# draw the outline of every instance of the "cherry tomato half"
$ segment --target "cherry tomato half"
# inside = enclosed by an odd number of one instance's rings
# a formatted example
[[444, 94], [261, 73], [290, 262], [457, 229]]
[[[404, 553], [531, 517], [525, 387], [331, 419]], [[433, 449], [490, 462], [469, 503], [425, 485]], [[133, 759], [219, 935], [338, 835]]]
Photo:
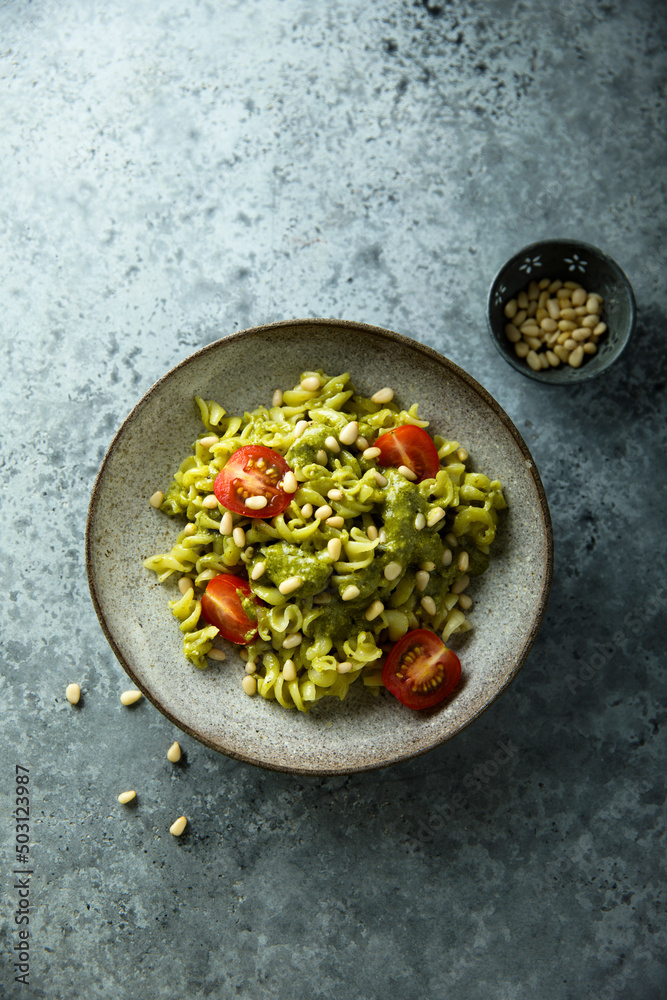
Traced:
[[[222, 574], [210, 580], [201, 599], [202, 616], [207, 623], [217, 627], [222, 637], [238, 644], [247, 644], [253, 641], [257, 633], [256, 623], [247, 616], [241, 604], [241, 599], [252, 595], [250, 585], [243, 579], [232, 574]], [[255, 598], [256, 604], [260, 602]]]
[[[219, 502], [227, 509], [251, 517], [272, 517], [282, 512], [292, 499], [292, 494], [285, 493], [281, 486], [281, 482], [290, 467], [281, 455], [268, 447], [256, 445], [240, 447], [230, 458], [225, 466], [215, 479], [214, 492]], [[244, 504], [247, 497], [264, 497], [267, 501], [266, 506], [258, 510], [249, 508]]]
[[409, 632], [393, 647], [386, 661], [382, 675], [383, 683], [396, 698], [409, 708], [420, 709], [429, 708], [447, 697], [455, 688], [461, 678], [461, 664], [456, 654], [449, 649], [435, 633], [425, 629], [418, 629]]
[[413, 425], [402, 425], [378, 437], [373, 446], [381, 449], [377, 460], [379, 465], [397, 468], [405, 466], [415, 473], [419, 482], [425, 479], [434, 478], [440, 466], [437, 450], [433, 441], [424, 429]]

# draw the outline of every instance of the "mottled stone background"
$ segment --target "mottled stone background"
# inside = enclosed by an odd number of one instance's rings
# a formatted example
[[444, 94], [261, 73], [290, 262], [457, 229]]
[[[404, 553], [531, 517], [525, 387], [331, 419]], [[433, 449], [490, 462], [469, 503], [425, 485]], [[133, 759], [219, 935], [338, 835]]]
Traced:
[[[13, 982], [16, 891], [10, 866], [3, 869], [0, 994], [4, 998], [221, 998], [405, 1000], [655, 1000], [665, 996], [665, 465], [665, 13], [660, 0], [470, 0], [464, 2], [205, 0], [4, 0], [0, 3], [2, 440], [2, 839], [11, 863], [14, 764], [31, 767], [33, 861], [30, 986]], [[542, 472], [554, 519], [557, 564], [546, 622], [519, 679], [484, 716], [450, 743], [420, 759], [375, 773], [320, 780], [268, 773], [217, 755], [183, 736], [188, 761], [176, 769], [164, 757], [177, 731], [145, 701], [130, 712], [117, 702], [125, 678], [104, 639], [89, 600], [82, 547], [87, 504], [97, 467], [118, 424], [152, 382], [191, 351], [238, 328], [299, 316], [341, 317], [385, 326], [434, 346], [481, 380], [518, 423]], [[604, 378], [564, 391], [535, 383], [505, 366], [485, 333], [485, 296], [494, 272], [515, 249], [543, 236], [577, 236], [602, 247], [626, 269], [639, 299], [639, 328], [623, 362]], [[83, 707], [74, 711], [63, 698], [70, 679], [84, 687]], [[167, 827], [183, 811], [192, 819], [189, 834], [177, 841]], [[118, 807], [116, 795], [129, 786], [142, 792], [136, 809]]]

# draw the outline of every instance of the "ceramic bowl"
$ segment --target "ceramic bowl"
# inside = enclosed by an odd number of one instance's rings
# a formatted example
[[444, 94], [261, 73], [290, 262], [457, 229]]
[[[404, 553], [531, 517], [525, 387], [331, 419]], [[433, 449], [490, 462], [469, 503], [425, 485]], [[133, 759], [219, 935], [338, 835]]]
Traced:
[[[557, 239], [537, 242], [523, 248], [501, 267], [491, 285], [487, 305], [487, 319], [489, 331], [495, 345], [505, 360], [522, 374], [539, 381], [556, 385], [575, 384], [601, 375], [620, 358], [632, 335], [636, 322], [636, 302], [629, 280], [615, 261], [596, 247], [579, 241]], [[604, 297], [603, 317], [609, 330], [600, 338], [597, 354], [586, 358], [579, 369], [566, 364], [546, 370], [534, 371], [525, 360], [516, 356], [513, 344], [508, 341], [504, 331], [507, 320], [504, 314], [504, 305], [533, 280], [544, 278], [578, 281], [587, 291], [600, 293]]]
[[[87, 565], [92, 599], [106, 637], [131, 680], [168, 719], [206, 746], [260, 766], [297, 773], [334, 774], [377, 768], [420, 754], [449, 739], [479, 716], [509, 684], [524, 661], [540, 625], [551, 580], [552, 538], [549, 513], [540, 477], [521, 435], [494, 399], [464, 371], [429, 348], [390, 331], [352, 322], [319, 319], [289, 321], [241, 331], [209, 345], [174, 367], [144, 395], [120, 427], [104, 459], [92, 492], [87, 529]], [[417, 403], [432, 432], [452, 437], [469, 451], [473, 466], [502, 481], [509, 506], [501, 518], [489, 571], [471, 585], [473, 629], [456, 640], [464, 677], [455, 695], [438, 708], [422, 712], [410, 711], [384, 690], [376, 698], [361, 684], [352, 685], [347, 699], [323, 698], [306, 715], [242, 691], [244, 667], [236, 648], [230, 645], [227, 660], [200, 672], [182, 657], [179, 628], [166, 603], [177, 594], [177, 580], [160, 585], [141, 563], [150, 555], [170, 549], [179, 527], [147, 500], [158, 489], [164, 489], [201, 429], [194, 394], [218, 400], [232, 414], [269, 403], [276, 387], [292, 387], [308, 367], [335, 374], [349, 370], [357, 390], [366, 396], [389, 384], [402, 405]]]

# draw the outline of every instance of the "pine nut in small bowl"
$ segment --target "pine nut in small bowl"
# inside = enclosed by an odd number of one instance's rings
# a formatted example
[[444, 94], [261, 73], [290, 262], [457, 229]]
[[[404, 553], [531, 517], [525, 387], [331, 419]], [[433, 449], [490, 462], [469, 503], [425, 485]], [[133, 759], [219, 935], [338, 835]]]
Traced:
[[555, 239], [536, 242], [523, 248], [501, 267], [491, 284], [487, 306], [487, 320], [490, 334], [498, 351], [517, 371], [539, 381], [554, 384], [573, 384], [596, 377], [609, 369], [621, 356], [636, 326], [636, 302], [630, 282], [618, 264], [601, 250], [582, 241]]

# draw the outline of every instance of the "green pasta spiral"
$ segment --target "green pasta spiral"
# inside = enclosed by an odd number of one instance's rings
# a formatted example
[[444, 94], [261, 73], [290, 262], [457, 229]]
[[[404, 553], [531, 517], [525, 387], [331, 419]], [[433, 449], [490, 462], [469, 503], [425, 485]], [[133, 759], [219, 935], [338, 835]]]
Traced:
[[[470, 628], [460, 594], [470, 576], [484, 572], [498, 523], [498, 511], [506, 506], [501, 484], [480, 472], [466, 470], [467, 454], [456, 442], [434, 436], [441, 466], [434, 478], [415, 483], [396, 469], [381, 467], [363, 452], [381, 433], [408, 424], [426, 428], [414, 405], [403, 411], [394, 402], [378, 403], [357, 394], [347, 373], [332, 378], [320, 371], [304, 373], [296, 388], [283, 392], [280, 404], [229, 417], [218, 401], [195, 398], [204, 428], [164, 494], [161, 511], [185, 520], [170, 552], [149, 557], [144, 564], [163, 583], [175, 575], [180, 578], [181, 596], [169, 604], [183, 634], [183, 655], [199, 668], [205, 668], [219, 630], [203, 621], [199, 596], [211, 578], [228, 572], [247, 579], [260, 607], [251, 598], [243, 602], [245, 611], [257, 621], [257, 635], [247, 650], [247, 674], [253, 676], [258, 694], [285, 707], [306, 711], [323, 696], [345, 698], [351, 684], [360, 679], [373, 694], [380, 690], [383, 658], [392, 644], [414, 628], [429, 628], [447, 638]], [[214, 481], [233, 453], [245, 445], [263, 445], [281, 454], [295, 474], [299, 485], [285, 511], [269, 519], [233, 514], [231, 524], [243, 532], [225, 533], [230, 515], [220, 503], [210, 507]], [[342, 444], [339, 435], [352, 420], [358, 423], [359, 442]], [[295, 592], [283, 595], [279, 585], [295, 575], [304, 581]], [[303, 381], [317, 378], [317, 390], [303, 388]], [[330, 506], [331, 516], [318, 518], [314, 512]]]

